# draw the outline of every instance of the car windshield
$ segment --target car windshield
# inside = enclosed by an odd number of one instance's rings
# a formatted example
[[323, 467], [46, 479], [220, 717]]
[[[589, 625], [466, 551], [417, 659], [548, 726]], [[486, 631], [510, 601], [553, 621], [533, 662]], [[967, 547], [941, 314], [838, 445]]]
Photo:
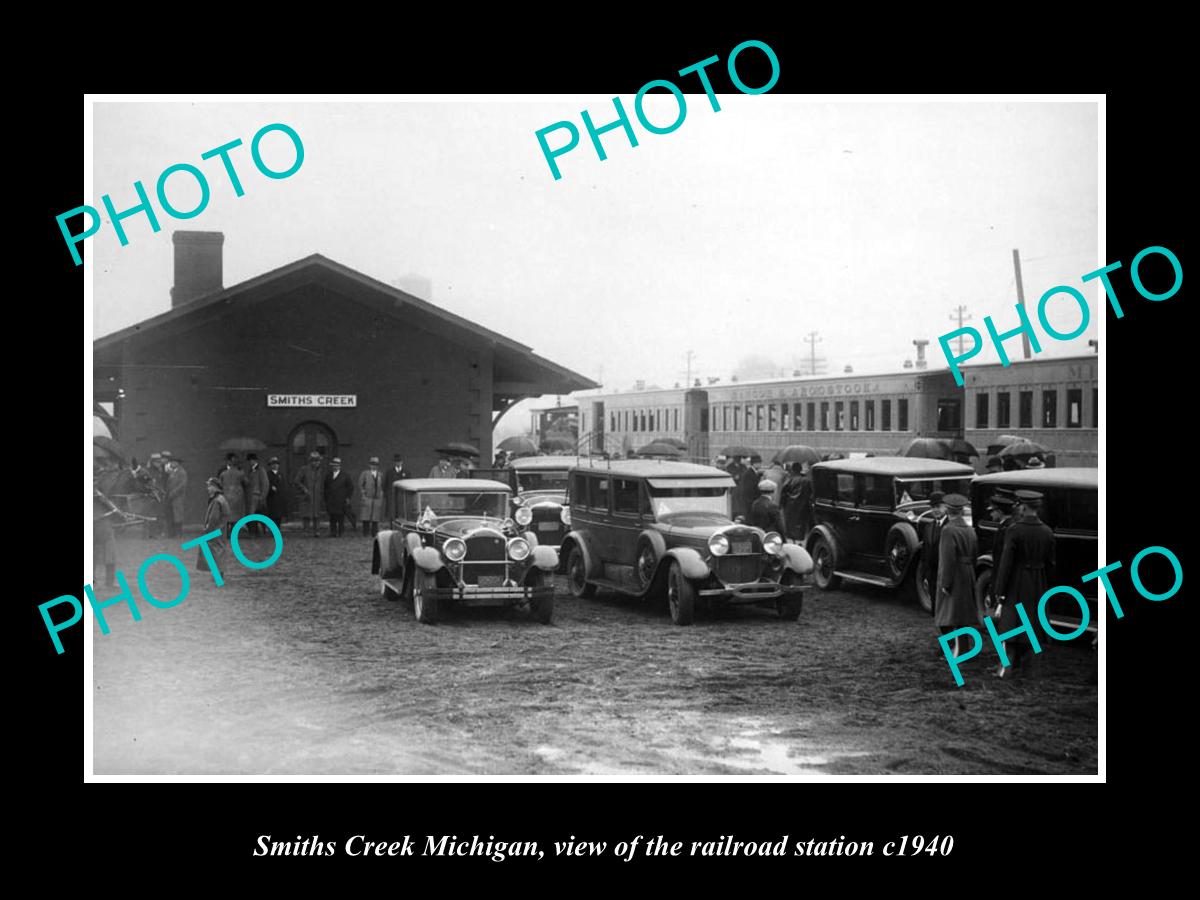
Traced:
[[650, 497], [652, 509], [657, 518], [682, 513], [709, 513], [728, 519], [730, 515], [730, 498], [728, 489], [720, 488], [650, 488]]
[[559, 491], [566, 492], [567, 486], [568, 470], [518, 471], [518, 482], [521, 489], [527, 491]]
[[496, 491], [483, 492], [473, 491], [456, 491], [454, 492], [423, 492], [419, 494], [419, 512], [423, 513], [427, 508], [432, 510], [436, 516], [476, 516], [503, 519], [508, 515], [508, 493]]
[[896, 479], [895, 488], [897, 505], [920, 502], [928, 502], [929, 493], [936, 490], [946, 494], [957, 493], [965, 496], [969, 496], [970, 477], [944, 477], [942, 478], [912, 479]]

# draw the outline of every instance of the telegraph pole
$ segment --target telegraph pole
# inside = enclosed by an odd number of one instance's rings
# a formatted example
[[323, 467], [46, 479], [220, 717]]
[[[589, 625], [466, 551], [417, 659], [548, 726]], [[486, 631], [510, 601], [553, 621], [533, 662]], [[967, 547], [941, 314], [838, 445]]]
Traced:
[[[966, 311], [967, 307], [960, 304], [953, 313], [949, 317], [952, 321], [957, 320], [959, 330], [962, 331], [964, 322], [973, 318], [970, 314], [964, 315]], [[958, 339], [958, 356], [963, 357], [963, 337], [960, 332]]]
[[818, 331], [812, 331], [803, 339], [810, 344], [811, 354], [811, 368], [810, 375], [816, 375], [816, 361], [815, 348], [816, 344], [822, 341], [822, 338], [818, 337]]
[[[1024, 308], [1024, 296], [1019, 254], [1018, 249], [1013, 248], [1013, 257], [1015, 273], [1015, 280], [1019, 307]], [[1028, 333], [1022, 329], [1022, 342], [1024, 358], [1028, 360], [1031, 356], [1031, 351]]]

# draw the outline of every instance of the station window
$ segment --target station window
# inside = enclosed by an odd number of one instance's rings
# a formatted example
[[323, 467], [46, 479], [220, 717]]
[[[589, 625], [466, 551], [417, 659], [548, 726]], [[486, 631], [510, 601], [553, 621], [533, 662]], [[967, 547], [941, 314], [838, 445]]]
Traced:
[[835, 430], [841, 431], [845, 429], [845, 405], [844, 401], [835, 401], [834, 414]]
[[830, 430], [829, 425], [829, 402], [825, 401], [820, 404], [820, 431], [826, 431]]
[[891, 401], [887, 399], [881, 401], [881, 431], [891, 431]]
[[790, 403], [782, 403], [779, 408], [780, 410], [780, 430], [785, 431], [789, 431], [791, 422], [790, 417]]
[[1098, 388], [1093, 388], [1092, 417], [1092, 428], [1098, 428], [1099, 409], [1098, 404]]
[[909, 431], [908, 414], [908, 399], [899, 399], [897, 402], [897, 430], [902, 431]]
[[767, 430], [772, 432], [780, 430], [777, 417], [777, 408], [775, 404], [768, 404], [768, 425]]
[[865, 423], [865, 430], [870, 431], [875, 430], [875, 401], [871, 400], [864, 401]]
[[1042, 427], [1047, 428], [1053, 428], [1057, 427], [1057, 390], [1044, 390], [1042, 408], [1043, 412], [1042, 421]]
[[850, 417], [849, 430], [856, 431], [860, 430], [859, 409], [859, 401], [850, 401]]
[[1011, 423], [1011, 394], [1005, 390], [997, 394], [997, 415], [996, 428], [1001, 429], [1010, 427]]
[[1082, 389], [1067, 389], [1067, 416], [1066, 427], [1071, 428], [1078, 428], [1082, 426], [1083, 416], [1082, 405], [1083, 399]]
[[807, 427], [809, 431], [815, 430], [815, 403], [810, 402], [806, 404], [806, 415]]
[[1019, 398], [1019, 422], [1018, 427], [1023, 428], [1033, 428], [1033, 391], [1020, 391], [1018, 396]]
[[990, 394], [981, 391], [976, 396], [976, 412], [975, 427], [978, 429], [987, 429], [989, 426], [989, 408]]

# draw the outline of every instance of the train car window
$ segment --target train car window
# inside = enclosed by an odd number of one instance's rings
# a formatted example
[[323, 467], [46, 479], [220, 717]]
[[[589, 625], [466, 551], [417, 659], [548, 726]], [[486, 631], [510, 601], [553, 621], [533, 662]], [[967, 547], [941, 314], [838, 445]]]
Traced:
[[820, 430], [825, 431], [830, 430], [829, 425], [829, 401], [823, 401], [820, 405]]
[[806, 412], [807, 430], [812, 431], [816, 430], [815, 409], [815, 404], [811, 402], [806, 404]]
[[753, 421], [753, 404], [747, 403], [744, 408], [744, 431], [748, 432], [754, 430]]
[[709, 428], [709, 409], [705, 407], [700, 409], [700, 419], [699, 428], [702, 433], [708, 432]]
[[740, 431], [740, 406], [736, 405], [732, 406], [733, 431]]
[[881, 431], [891, 431], [891, 403], [890, 399], [881, 400]]
[[1043, 418], [1042, 427], [1047, 428], [1053, 428], [1057, 427], [1057, 403], [1058, 391], [1055, 389], [1043, 391]]
[[679, 431], [679, 411], [677, 407], [672, 410], [673, 426], [672, 431]]
[[1011, 425], [1011, 394], [1007, 391], [1003, 391], [997, 393], [997, 416], [996, 427], [999, 429], [1009, 428]]
[[891, 509], [893, 501], [893, 486], [890, 478], [882, 475], [862, 475], [861, 480], [861, 505], [869, 507], [884, 509]]
[[986, 392], [981, 391], [976, 396], [976, 412], [975, 427], [978, 429], [987, 429], [989, 426], [989, 405], [990, 395]]
[[875, 400], [866, 400], [864, 406], [865, 430], [870, 431], [875, 430]]
[[897, 402], [897, 430], [902, 431], [909, 431], [908, 416], [908, 399], [899, 399]]
[[840, 431], [845, 429], [845, 420], [844, 401], [835, 401], [834, 410], [834, 424], [835, 430]]
[[1066, 426], [1069, 428], [1078, 428], [1082, 426], [1083, 417], [1082, 406], [1083, 399], [1082, 389], [1067, 389], [1067, 419]]
[[757, 404], [755, 418], [755, 431], [763, 431], [766, 423], [764, 412], [764, 406], [761, 404]]
[[1033, 428], [1033, 414], [1032, 410], [1033, 402], [1033, 391], [1020, 391], [1018, 395], [1019, 405], [1019, 428]]
[[641, 499], [640, 482], [633, 479], [613, 479], [613, 510], [615, 514], [630, 515], [638, 515], [641, 511]]
[[855, 475], [848, 473], [838, 473], [837, 477], [835, 501], [838, 506], [855, 506]]
[[856, 431], [860, 430], [859, 410], [859, 401], [850, 401], [850, 414], [849, 429], [852, 431]]
[[957, 432], [961, 430], [962, 422], [962, 408], [961, 401], [957, 398], [939, 398], [937, 404], [937, 430], [943, 432]]
[[802, 412], [801, 408], [802, 404], [800, 402], [796, 402], [793, 407], [794, 411], [793, 420], [793, 431], [802, 431]]
[[772, 432], [780, 430], [777, 417], [777, 409], [775, 404], [769, 404], [767, 414], [767, 430]]

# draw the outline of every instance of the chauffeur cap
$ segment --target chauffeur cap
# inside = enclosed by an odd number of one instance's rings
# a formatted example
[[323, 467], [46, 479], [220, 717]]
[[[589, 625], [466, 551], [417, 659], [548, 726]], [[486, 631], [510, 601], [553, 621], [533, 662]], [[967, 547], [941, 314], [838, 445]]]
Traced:
[[968, 505], [969, 501], [965, 496], [956, 493], [952, 493], [945, 496], [942, 502], [950, 509], [956, 511], [960, 511]]
[[1033, 490], [1021, 489], [1014, 492], [1018, 502], [1033, 502], [1043, 500], [1043, 494]]

